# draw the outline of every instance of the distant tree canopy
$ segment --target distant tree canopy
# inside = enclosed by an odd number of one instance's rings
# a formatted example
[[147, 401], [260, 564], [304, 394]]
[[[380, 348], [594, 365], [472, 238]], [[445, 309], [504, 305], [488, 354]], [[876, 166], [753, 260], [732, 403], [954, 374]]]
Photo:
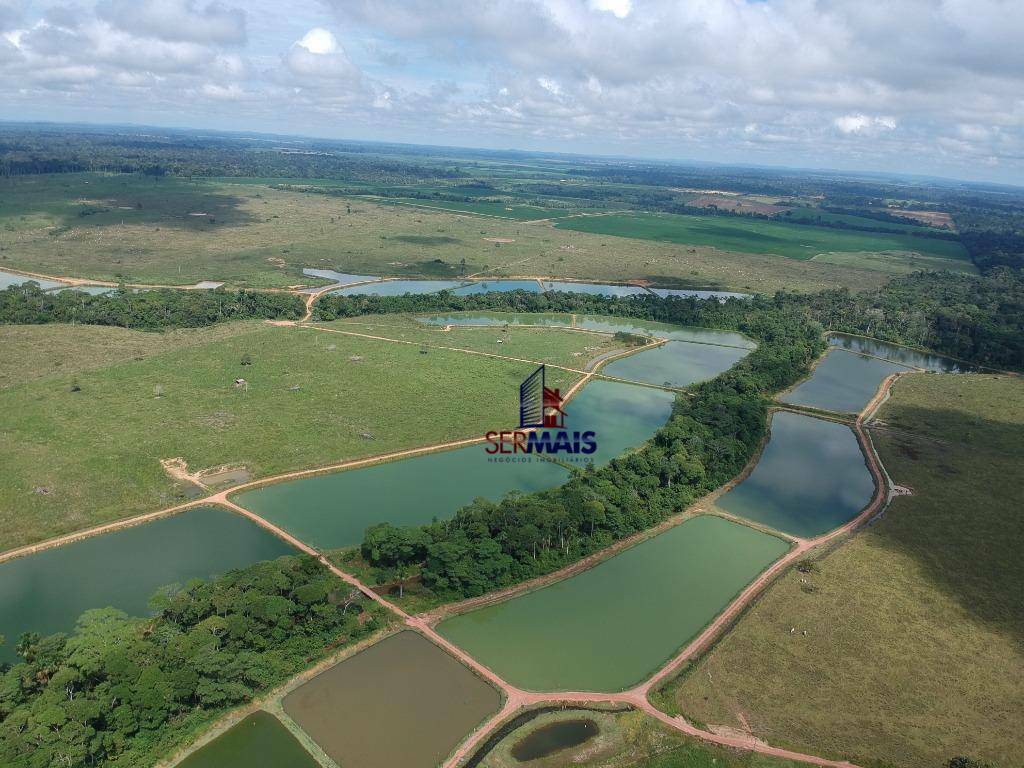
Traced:
[[149, 766], [181, 746], [184, 740], [221, 713], [277, 685], [325, 655], [332, 648], [352, 643], [381, 627], [387, 620], [378, 606], [367, 601], [309, 556], [292, 556], [251, 566], [208, 581], [194, 581], [182, 589], [166, 590], [154, 598], [155, 617], [136, 619], [110, 607], [85, 612], [71, 635], [23, 635], [15, 645], [22, 662], [0, 672], [0, 764], [7, 768], [83, 768], [96, 765]]
[[129, 289], [118, 289], [108, 294], [96, 295], [70, 290], [55, 292], [44, 292], [34, 282], [0, 290], [0, 324], [25, 324], [70, 323], [119, 326], [127, 328], [152, 329], [207, 326], [218, 322], [254, 318], [299, 319], [305, 314], [305, 307], [301, 298], [293, 294], [246, 291], [157, 289], [135, 292]]

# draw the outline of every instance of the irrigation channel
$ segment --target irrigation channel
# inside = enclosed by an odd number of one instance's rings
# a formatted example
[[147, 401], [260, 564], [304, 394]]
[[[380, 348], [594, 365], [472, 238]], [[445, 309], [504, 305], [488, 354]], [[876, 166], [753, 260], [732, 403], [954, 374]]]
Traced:
[[[252, 481], [181, 505], [0, 555], [0, 634], [67, 630], [82, 609], [111, 605], [139, 614], [156, 586], [222, 571], [295, 550], [313, 555], [332, 572], [395, 614], [404, 628], [278, 696], [271, 715], [250, 710], [227, 718], [236, 725], [185, 758], [185, 766], [244, 764], [255, 742], [285, 756], [303, 744], [340, 764], [428, 766], [462, 764], [495, 730], [526, 709], [545, 705], [598, 703], [635, 707], [677, 731], [719, 744], [825, 766], [848, 764], [772, 747], [750, 737], [714, 734], [654, 708], [647, 696], [716, 638], [769, 581], [810, 550], [847, 533], [879, 512], [890, 492], [865, 425], [899, 373], [912, 370], [958, 370], [955, 362], [867, 339], [832, 335], [831, 349], [808, 379], [779, 397], [766, 448], [738, 479], [657, 527], [611, 547], [607, 553], [542, 579], [415, 617], [327, 560], [322, 550], [358, 544], [366, 526], [381, 521], [413, 525], [448, 516], [478, 495], [497, 500], [506, 493], [551, 487], [565, 480], [569, 470], [548, 460], [509, 465], [491, 463], [476, 438]], [[555, 328], [644, 335], [652, 341], [625, 355], [600, 360], [567, 392], [567, 419], [599, 434], [598, 465], [642, 444], [667, 420], [677, 388], [711, 378], [732, 366], [755, 346], [741, 334], [606, 317], [467, 313], [424, 317], [421, 322], [448, 327], [525, 323]], [[401, 282], [370, 278], [372, 290], [391, 290]], [[365, 276], [337, 275], [355, 283]]]

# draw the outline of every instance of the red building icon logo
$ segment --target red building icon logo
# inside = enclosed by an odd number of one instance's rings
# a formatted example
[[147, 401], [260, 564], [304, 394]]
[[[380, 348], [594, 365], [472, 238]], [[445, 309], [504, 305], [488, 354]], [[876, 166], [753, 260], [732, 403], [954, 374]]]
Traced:
[[559, 388], [549, 388], [543, 385], [543, 427], [547, 428], [564, 429], [565, 412], [562, 408], [562, 399]]

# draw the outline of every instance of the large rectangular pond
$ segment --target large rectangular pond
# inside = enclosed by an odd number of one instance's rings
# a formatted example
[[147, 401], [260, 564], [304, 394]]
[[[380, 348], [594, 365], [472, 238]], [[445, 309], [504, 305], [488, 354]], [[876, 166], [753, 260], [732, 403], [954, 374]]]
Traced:
[[[568, 469], [537, 457], [508, 457], [508, 461], [493, 461], [482, 444], [272, 485], [238, 494], [236, 502], [289, 531], [300, 539], [322, 549], [359, 545], [366, 527], [382, 522], [404, 525], [417, 525], [453, 516], [457, 510], [479, 496], [496, 501], [510, 491], [530, 492], [556, 486], [568, 479]], [[600, 464], [648, 439], [669, 417], [672, 401], [670, 393], [611, 382], [591, 382], [566, 407], [566, 429], [597, 432], [598, 451], [593, 458]], [[518, 414], [495, 414], [495, 430], [514, 428]]]
[[609, 362], [600, 369], [600, 373], [624, 379], [674, 387], [684, 387], [690, 384], [708, 380], [727, 370], [749, 353], [747, 349], [677, 341], [669, 341], [660, 346]]
[[789, 412], [778, 411], [772, 417], [770, 439], [757, 465], [748, 477], [718, 500], [717, 506], [728, 512], [796, 536], [807, 538], [818, 536], [852, 519], [868, 504], [875, 490], [874, 481], [853, 430], [845, 425]]
[[717, 616], [754, 578], [790, 548], [784, 540], [718, 517], [704, 515], [687, 521], [580, 574], [531, 593], [446, 620], [437, 629], [512, 684], [532, 690], [569, 690], [616, 691], [628, 688], [649, 676]]
[[[306, 276], [317, 277], [333, 281], [335, 283], [342, 285], [372, 281], [378, 281], [382, 279], [376, 276], [362, 275], [348, 273], [344, 273], [328, 269], [304, 268], [302, 273]], [[312, 289], [306, 289], [313, 291], [320, 290], [320, 288], [314, 288]]]
[[977, 369], [973, 366], [947, 357], [873, 339], [840, 333], [831, 333], [828, 337], [828, 344], [848, 351], [880, 357], [897, 364], [939, 372], [965, 372]]
[[749, 350], [756, 348], [756, 342], [740, 333], [732, 331], [694, 327], [687, 327], [654, 321], [638, 319], [628, 319], [598, 315], [581, 315], [576, 318], [576, 327], [610, 333], [623, 332], [651, 336], [657, 338], [736, 347]]
[[864, 408], [876, 393], [887, 376], [897, 372], [910, 370], [905, 366], [841, 349], [831, 349], [817, 365], [810, 378], [778, 397], [781, 402], [839, 412], [858, 413]]
[[177, 764], [176, 768], [320, 768], [320, 764], [309, 754], [287, 728], [275, 716], [260, 710], [247, 716], [224, 733]]
[[441, 280], [391, 280], [381, 282], [352, 286], [333, 291], [328, 295], [339, 295], [343, 296], [356, 295], [398, 296], [406, 294], [425, 294], [434, 293], [454, 288], [464, 284], [464, 281]]
[[250, 520], [221, 508], [202, 507], [163, 519], [90, 538], [0, 563], [0, 633], [8, 639], [0, 648], [0, 661], [16, 661], [13, 648], [21, 633], [31, 631], [44, 635], [72, 629], [79, 615], [87, 609], [112, 606], [138, 616], [149, 614], [148, 601], [161, 586], [215, 575], [260, 561], [294, 553], [294, 549]]
[[282, 704], [286, 713], [339, 765], [357, 768], [434, 768], [442, 763], [452, 750], [502, 703], [499, 693], [452, 657], [416, 632], [404, 631], [391, 636], [329, 669], [285, 697]]

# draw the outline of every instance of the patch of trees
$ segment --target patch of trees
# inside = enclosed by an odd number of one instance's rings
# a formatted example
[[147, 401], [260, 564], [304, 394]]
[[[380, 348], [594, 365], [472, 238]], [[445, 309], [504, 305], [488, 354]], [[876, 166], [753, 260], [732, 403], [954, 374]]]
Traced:
[[776, 298], [781, 304], [805, 307], [825, 328], [871, 336], [885, 340], [926, 348], [987, 366], [1024, 371], [1024, 272], [997, 267], [981, 277], [954, 273], [921, 272], [891, 280], [887, 285], [876, 290], [853, 294], [844, 289], [811, 294], [779, 294]]
[[304, 316], [305, 308], [301, 298], [293, 294], [246, 291], [154, 289], [136, 292], [122, 287], [107, 294], [96, 295], [70, 290], [51, 292], [41, 290], [37, 283], [32, 282], [0, 290], [0, 324], [26, 324], [71, 323], [115, 326], [140, 329], [156, 329], [205, 326], [226, 321], [255, 318], [264, 319], [298, 319]]
[[0, 671], [0, 764], [9, 768], [116, 766], [150, 766], [223, 712], [273, 688], [333, 650], [367, 636], [387, 622], [381, 610], [307, 556], [292, 556], [253, 565], [209, 581], [193, 581], [183, 588], [167, 588], [153, 599], [154, 617], [136, 618], [109, 607], [83, 613], [71, 635], [23, 635], [15, 644], [21, 662]]
[[[778, 307], [772, 299], [720, 303], [714, 300], [642, 298], [624, 300], [573, 294], [531, 295], [487, 294], [470, 297], [431, 296], [435, 309], [442, 309], [452, 298], [506, 308], [547, 301], [546, 309], [560, 312], [571, 306], [618, 315], [628, 306], [630, 316], [744, 330], [759, 341], [759, 347], [729, 371], [678, 396], [668, 423], [641, 449], [616, 458], [603, 468], [578, 470], [559, 488], [528, 494], [511, 494], [497, 503], [480, 498], [456, 512], [454, 518], [419, 527], [399, 527], [385, 523], [368, 528], [360, 551], [382, 579], [405, 578], [418, 571], [425, 587], [448, 600], [474, 596], [558, 569], [633, 533], [650, 528], [739, 473], [766, 435], [767, 395], [801, 378], [824, 348], [820, 327], [800, 308]], [[413, 304], [413, 296], [398, 300]]]

